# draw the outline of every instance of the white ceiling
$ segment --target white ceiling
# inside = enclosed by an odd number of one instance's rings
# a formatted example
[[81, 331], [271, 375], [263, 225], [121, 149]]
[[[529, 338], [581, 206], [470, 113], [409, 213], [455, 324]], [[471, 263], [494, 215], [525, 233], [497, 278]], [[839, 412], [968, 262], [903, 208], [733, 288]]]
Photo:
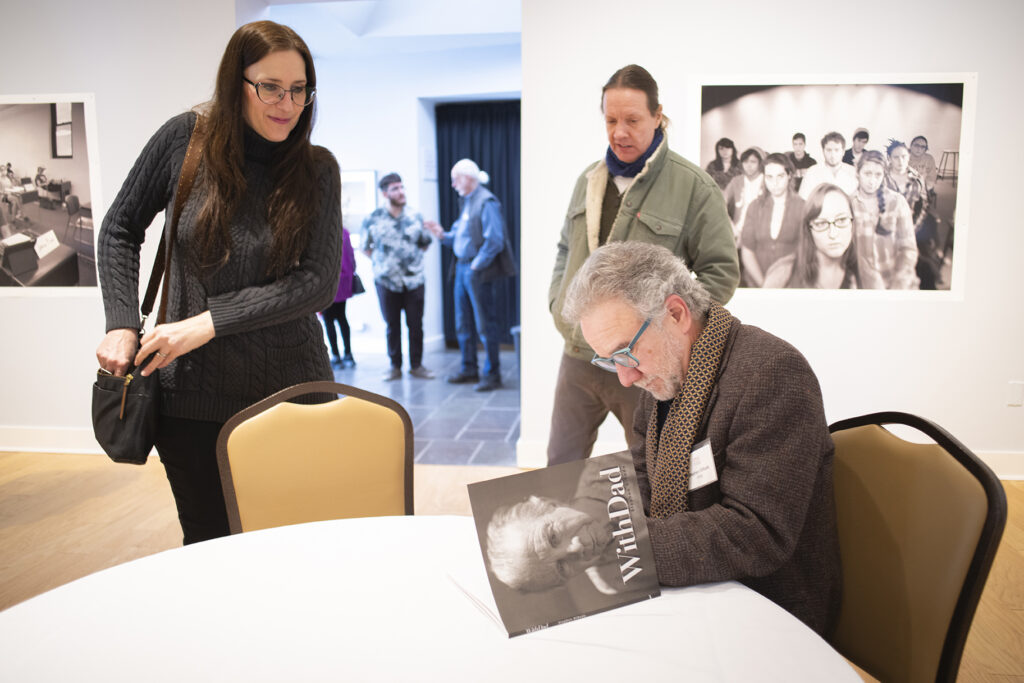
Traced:
[[339, 0], [320, 2], [289, 0], [270, 0], [269, 14], [272, 20], [289, 25], [304, 38], [315, 57], [333, 57], [356, 51], [362, 54], [419, 52], [459, 48], [513, 44], [519, 44], [521, 29], [521, 0]]

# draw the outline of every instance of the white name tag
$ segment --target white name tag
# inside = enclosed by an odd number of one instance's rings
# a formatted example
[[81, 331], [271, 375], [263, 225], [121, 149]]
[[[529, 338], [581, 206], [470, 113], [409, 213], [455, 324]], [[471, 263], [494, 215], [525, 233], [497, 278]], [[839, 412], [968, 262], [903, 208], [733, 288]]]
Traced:
[[696, 490], [716, 481], [717, 477], [713, 454], [709, 438], [695, 445], [691, 453], [690, 480], [690, 491]]

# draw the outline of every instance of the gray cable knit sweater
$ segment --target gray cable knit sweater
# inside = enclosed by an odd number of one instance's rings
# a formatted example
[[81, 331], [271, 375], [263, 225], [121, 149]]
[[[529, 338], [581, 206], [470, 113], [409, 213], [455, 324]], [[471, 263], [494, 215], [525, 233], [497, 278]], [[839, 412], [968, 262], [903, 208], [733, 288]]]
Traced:
[[[202, 170], [181, 214], [171, 265], [167, 321], [178, 321], [210, 310], [215, 328], [215, 338], [160, 370], [162, 415], [200, 420], [225, 421], [236, 412], [278, 390], [300, 382], [333, 378], [320, 326], [314, 314], [331, 304], [337, 285], [341, 257], [340, 176], [336, 161], [325, 149], [318, 150], [318, 205], [307, 246], [293, 269], [276, 280], [264, 275], [272, 235], [266, 219], [266, 201], [272, 188], [271, 160], [276, 145], [246, 128], [244, 172], [248, 188], [231, 226], [232, 248], [229, 261], [214, 273], [201, 273], [194, 253], [195, 223], [203, 199]], [[108, 330], [139, 327], [139, 251], [147, 229], [160, 211], [171, 217], [179, 174], [196, 116], [190, 112], [173, 117], [149, 140], [104, 218], [98, 242], [98, 265]]]

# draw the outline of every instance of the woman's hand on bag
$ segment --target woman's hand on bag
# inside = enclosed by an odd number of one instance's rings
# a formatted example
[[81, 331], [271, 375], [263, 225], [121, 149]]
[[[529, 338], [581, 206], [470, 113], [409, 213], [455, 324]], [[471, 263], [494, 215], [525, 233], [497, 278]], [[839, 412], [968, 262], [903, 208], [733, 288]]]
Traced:
[[131, 366], [138, 344], [138, 333], [135, 329], [119, 328], [110, 331], [105, 335], [96, 351], [96, 355], [100, 367], [116, 375], [124, 375]]
[[143, 336], [142, 343], [135, 358], [136, 365], [146, 361], [141, 373], [145, 377], [155, 370], [164, 367], [177, 358], [184, 355], [208, 342], [216, 335], [211, 313], [207, 311], [201, 314], [177, 322], [158, 325], [151, 331]]

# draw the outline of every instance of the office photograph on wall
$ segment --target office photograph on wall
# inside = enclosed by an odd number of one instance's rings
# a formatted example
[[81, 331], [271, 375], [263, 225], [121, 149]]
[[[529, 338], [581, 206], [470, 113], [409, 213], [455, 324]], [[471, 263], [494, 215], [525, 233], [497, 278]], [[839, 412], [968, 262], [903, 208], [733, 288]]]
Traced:
[[92, 191], [97, 184], [91, 162], [96, 153], [87, 131], [93, 131], [94, 104], [91, 95], [0, 96], [0, 287], [96, 287], [95, 240], [98, 224], [94, 225]]
[[741, 288], [824, 290], [957, 291], [962, 287], [966, 225], [958, 219], [966, 200], [970, 123], [965, 116], [965, 102], [973, 102], [973, 79], [961, 75], [950, 78], [873, 78], [867, 82], [815, 84], [780, 78], [759, 82], [701, 85], [700, 164], [723, 190], [741, 264]]

